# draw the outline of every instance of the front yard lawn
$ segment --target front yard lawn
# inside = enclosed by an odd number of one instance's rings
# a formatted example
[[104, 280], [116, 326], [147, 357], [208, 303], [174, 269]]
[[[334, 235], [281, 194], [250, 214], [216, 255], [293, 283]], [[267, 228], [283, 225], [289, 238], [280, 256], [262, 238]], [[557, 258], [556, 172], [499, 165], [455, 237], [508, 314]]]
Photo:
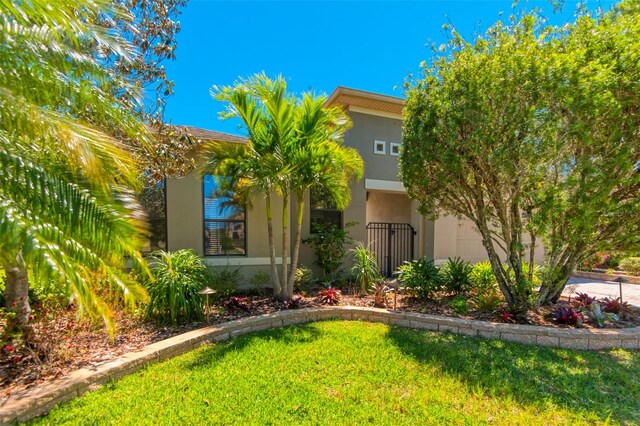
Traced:
[[361, 322], [326, 321], [249, 334], [227, 342], [204, 347], [133, 374], [54, 410], [48, 416], [34, 420], [35, 424], [439, 424], [557, 424], [606, 423], [639, 424], [640, 417], [640, 353], [631, 351], [615, 350], [597, 353], [526, 346], [498, 341], [429, 332]]

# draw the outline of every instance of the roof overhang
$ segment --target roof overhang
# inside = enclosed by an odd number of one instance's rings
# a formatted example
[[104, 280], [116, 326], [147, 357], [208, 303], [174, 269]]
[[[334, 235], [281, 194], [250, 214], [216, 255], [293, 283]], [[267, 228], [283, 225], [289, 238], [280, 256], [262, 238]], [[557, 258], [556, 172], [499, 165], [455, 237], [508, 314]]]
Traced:
[[339, 105], [349, 111], [365, 113], [393, 118], [402, 118], [404, 100], [401, 98], [370, 92], [339, 86], [334, 91], [326, 101], [325, 106]]

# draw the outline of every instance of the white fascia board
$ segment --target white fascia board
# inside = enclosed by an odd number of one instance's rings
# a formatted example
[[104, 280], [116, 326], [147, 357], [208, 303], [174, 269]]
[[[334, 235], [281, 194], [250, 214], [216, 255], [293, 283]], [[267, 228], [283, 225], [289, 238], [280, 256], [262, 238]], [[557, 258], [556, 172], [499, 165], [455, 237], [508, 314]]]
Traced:
[[365, 179], [365, 190], [374, 190], [394, 192], [406, 193], [404, 185], [399, 181], [394, 181], [374, 179]]

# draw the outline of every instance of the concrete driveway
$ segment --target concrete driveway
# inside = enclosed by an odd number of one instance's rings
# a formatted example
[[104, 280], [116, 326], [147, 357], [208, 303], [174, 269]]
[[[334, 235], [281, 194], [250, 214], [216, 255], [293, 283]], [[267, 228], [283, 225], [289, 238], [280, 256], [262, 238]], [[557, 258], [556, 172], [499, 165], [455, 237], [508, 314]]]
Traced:
[[[589, 279], [572, 277], [569, 281], [563, 293], [564, 296], [571, 296], [578, 292], [587, 294], [599, 298], [608, 297], [615, 298], [619, 297], [619, 284], [614, 282]], [[623, 300], [633, 305], [640, 306], [640, 284], [623, 284], [622, 295], [623, 293]]]

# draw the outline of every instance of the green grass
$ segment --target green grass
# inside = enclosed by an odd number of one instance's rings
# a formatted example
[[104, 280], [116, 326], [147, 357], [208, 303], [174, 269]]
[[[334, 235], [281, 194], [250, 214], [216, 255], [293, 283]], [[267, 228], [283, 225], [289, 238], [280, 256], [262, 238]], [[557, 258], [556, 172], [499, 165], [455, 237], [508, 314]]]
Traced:
[[34, 420], [35, 424], [407, 424], [549, 424], [640, 423], [640, 356], [638, 352], [619, 350], [596, 353], [535, 347], [454, 335], [433, 333], [360, 322], [328, 321], [250, 334], [224, 343], [209, 346], [147, 368], [55, 409], [46, 417]]

